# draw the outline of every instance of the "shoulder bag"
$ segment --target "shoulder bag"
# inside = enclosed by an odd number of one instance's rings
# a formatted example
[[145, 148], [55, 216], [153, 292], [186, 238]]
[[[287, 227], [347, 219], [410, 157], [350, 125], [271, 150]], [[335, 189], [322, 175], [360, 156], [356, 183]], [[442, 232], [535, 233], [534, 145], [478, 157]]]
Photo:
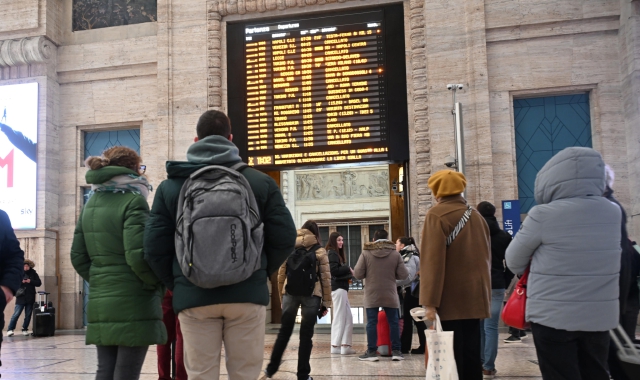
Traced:
[[502, 318], [505, 324], [516, 329], [524, 330], [530, 327], [530, 323], [526, 321], [525, 317], [527, 296], [526, 291], [530, 267], [527, 267], [525, 271], [517, 283], [502, 312]]

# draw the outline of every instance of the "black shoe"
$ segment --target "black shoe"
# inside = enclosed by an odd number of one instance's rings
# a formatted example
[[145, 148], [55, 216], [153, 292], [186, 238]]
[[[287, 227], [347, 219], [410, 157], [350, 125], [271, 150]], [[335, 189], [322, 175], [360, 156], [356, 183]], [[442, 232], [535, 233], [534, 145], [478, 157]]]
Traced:
[[521, 331], [520, 332], [520, 338], [523, 339], [527, 337], [527, 333], [523, 330]]
[[512, 335], [505, 339], [504, 338], [504, 342], [507, 343], [521, 343], [521, 338], [517, 337], [513, 335]]
[[419, 348], [417, 349], [413, 349], [411, 350], [411, 354], [420, 355], [424, 355], [425, 353], [425, 349], [423, 348]]
[[372, 352], [366, 351], [363, 355], [359, 356], [359, 360], [364, 361], [377, 361], [379, 360], [377, 354], [378, 353], [374, 351]]

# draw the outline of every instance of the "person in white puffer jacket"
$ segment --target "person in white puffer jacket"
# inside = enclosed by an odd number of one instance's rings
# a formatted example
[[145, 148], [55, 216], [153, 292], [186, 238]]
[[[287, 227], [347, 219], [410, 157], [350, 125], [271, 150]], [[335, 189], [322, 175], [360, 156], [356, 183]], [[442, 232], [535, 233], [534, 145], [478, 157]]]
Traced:
[[607, 358], [609, 347], [609, 331], [618, 325], [619, 311], [618, 303], [620, 262], [621, 212], [619, 207], [602, 196], [605, 189], [605, 165], [600, 154], [591, 148], [572, 147], [564, 149], [548, 161], [538, 173], [535, 184], [535, 198], [538, 205], [530, 210], [521, 230], [506, 251], [507, 268], [520, 275], [531, 264], [527, 292], [526, 320], [531, 321], [535, 344], [543, 379], [608, 379]]

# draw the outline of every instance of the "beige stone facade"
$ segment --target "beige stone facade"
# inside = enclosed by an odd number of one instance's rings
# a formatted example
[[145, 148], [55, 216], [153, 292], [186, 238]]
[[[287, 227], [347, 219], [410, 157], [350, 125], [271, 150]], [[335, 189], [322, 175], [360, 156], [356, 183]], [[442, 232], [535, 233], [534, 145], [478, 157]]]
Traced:
[[[410, 191], [410, 231], [417, 236], [432, 199], [426, 183], [431, 173], [444, 167], [444, 158], [454, 153], [450, 94], [446, 83], [463, 83], [466, 88], [457, 94], [464, 107], [466, 171], [469, 180], [468, 197], [471, 203], [517, 198], [513, 99], [530, 96], [589, 92], [593, 143], [617, 173], [616, 194], [630, 215], [631, 236], [640, 236], [640, 5], [640, 1], [618, 0], [185, 0], [158, 0], [157, 22], [75, 32], [71, 31], [72, 0], [0, 0], [0, 85], [27, 82], [40, 83], [37, 230], [17, 232], [28, 257], [34, 260], [59, 311], [60, 328], [73, 328], [82, 326], [82, 283], [70, 264], [69, 253], [74, 225], [81, 208], [85, 169], [82, 165], [82, 131], [141, 128], [141, 151], [151, 183], [157, 185], [164, 177], [164, 161], [185, 158], [186, 149], [193, 140], [196, 120], [205, 109], [226, 109], [226, 26], [228, 22], [308, 14], [319, 11], [346, 10], [392, 3], [404, 3], [410, 140], [410, 173], [407, 177]], [[298, 225], [314, 201], [332, 203], [330, 193], [325, 200], [296, 198], [296, 177], [305, 172], [287, 172], [283, 177]], [[376, 204], [376, 193], [366, 192], [366, 202]], [[367, 211], [375, 218], [384, 205]]]

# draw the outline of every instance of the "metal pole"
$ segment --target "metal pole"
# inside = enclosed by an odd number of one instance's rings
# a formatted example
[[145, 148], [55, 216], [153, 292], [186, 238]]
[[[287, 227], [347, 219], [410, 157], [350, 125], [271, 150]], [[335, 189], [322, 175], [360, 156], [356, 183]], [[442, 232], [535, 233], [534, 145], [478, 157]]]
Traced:
[[461, 103], [457, 102], [454, 105], [455, 134], [457, 170], [464, 175], [465, 173], [465, 163], [464, 146], [464, 142], [462, 122], [462, 114]]

